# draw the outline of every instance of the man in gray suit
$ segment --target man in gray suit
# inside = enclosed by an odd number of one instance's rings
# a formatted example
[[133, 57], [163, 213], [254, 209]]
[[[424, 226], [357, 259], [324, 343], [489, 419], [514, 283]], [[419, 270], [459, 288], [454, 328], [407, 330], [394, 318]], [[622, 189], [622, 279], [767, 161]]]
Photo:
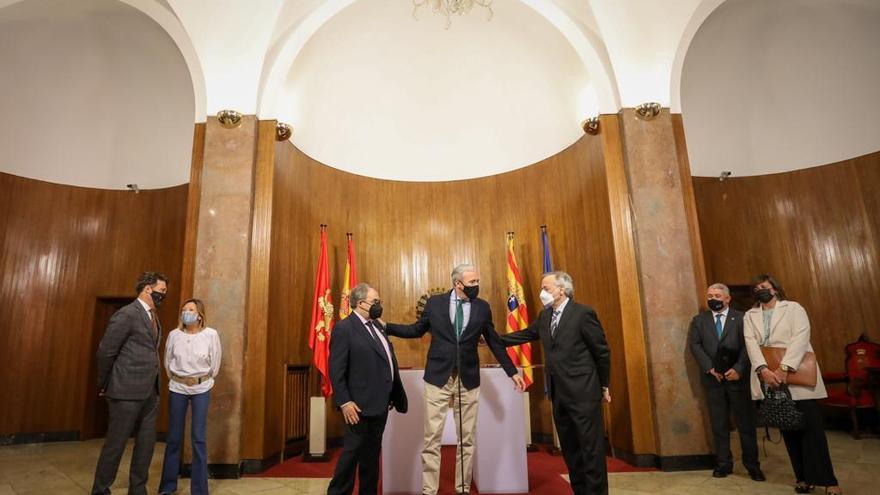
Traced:
[[130, 469], [128, 493], [132, 495], [147, 495], [146, 485], [156, 437], [156, 421], [159, 397], [159, 381], [160, 359], [158, 350], [161, 337], [161, 328], [157, 312], [167, 292], [167, 280], [161, 273], [145, 272], [139, 278], [136, 285], [137, 299], [117, 311], [111, 318], [97, 352], [97, 359], [99, 395], [106, 398], [109, 411], [109, 422], [104, 444], [97, 465], [91, 494], [110, 494], [128, 438], [135, 432], [135, 440]]
[[742, 451], [742, 461], [753, 481], [764, 481], [765, 477], [759, 465], [756, 431], [755, 409], [751, 400], [748, 376], [751, 369], [743, 335], [743, 313], [730, 307], [730, 290], [725, 284], [715, 283], [707, 289], [707, 304], [709, 311], [702, 312], [693, 318], [688, 336], [690, 349], [700, 367], [710, 416], [717, 464], [712, 476], [722, 478], [732, 473], [733, 461], [730, 444], [729, 418], [732, 411], [736, 418]]

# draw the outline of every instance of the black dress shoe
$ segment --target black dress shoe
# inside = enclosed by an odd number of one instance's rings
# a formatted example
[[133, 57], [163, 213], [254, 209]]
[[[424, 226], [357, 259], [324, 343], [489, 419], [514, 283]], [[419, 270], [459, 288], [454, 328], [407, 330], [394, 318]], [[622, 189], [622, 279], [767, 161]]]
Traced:
[[713, 471], [712, 476], [716, 478], [723, 478], [727, 476], [732, 473], [732, 469], [730, 468], [715, 468]]
[[749, 476], [752, 480], [758, 482], [762, 482], [766, 481], [766, 477], [760, 468], [748, 469]]

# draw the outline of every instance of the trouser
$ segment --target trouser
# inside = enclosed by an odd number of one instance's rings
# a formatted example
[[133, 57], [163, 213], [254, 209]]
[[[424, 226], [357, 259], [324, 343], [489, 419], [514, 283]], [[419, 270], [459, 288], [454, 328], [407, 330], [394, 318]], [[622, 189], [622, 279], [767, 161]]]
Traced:
[[382, 438], [388, 415], [386, 413], [380, 416], [360, 416], [359, 422], [353, 425], [346, 424], [343, 442], [343, 451], [336, 465], [333, 477], [327, 491], [328, 495], [347, 495], [352, 493], [354, 485], [356, 471], [359, 479], [359, 494], [364, 495], [376, 495], [378, 487], [379, 463], [381, 451]]
[[725, 382], [706, 386], [705, 390], [713, 435], [713, 439], [717, 468], [725, 470], [731, 470], [733, 466], [733, 458], [730, 449], [730, 434], [728, 422], [732, 411], [735, 418], [742, 451], [742, 463], [749, 470], [759, 469], [760, 465], [758, 455], [756, 424], [756, 413], [747, 382], [743, 384], [736, 382]]
[[91, 494], [111, 494], [110, 489], [116, 477], [121, 458], [129, 438], [135, 433], [134, 447], [130, 467], [128, 494], [133, 495], [147, 495], [146, 486], [156, 438], [156, 421], [159, 398], [156, 389], [152, 389], [149, 397], [143, 400], [131, 400], [107, 399], [109, 416], [107, 434], [98, 460]]
[[[459, 440], [456, 450], [455, 485], [454, 493], [469, 492], [471, 483], [479, 393], [479, 386], [469, 390], [461, 385], [458, 373], [454, 373], [443, 387], [437, 387], [429, 383], [425, 383], [424, 396], [425, 415], [424, 436], [424, 449], [422, 453], [423, 481], [423, 494], [434, 495], [439, 491], [441, 456], [441, 441], [450, 401], [454, 401], [453, 413]], [[459, 386], [462, 400], [459, 402]]]
[[184, 433], [187, 408], [192, 405], [191, 435], [192, 455], [192, 463], [190, 488], [193, 495], [208, 495], [208, 480], [206, 436], [206, 423], [208, 410], [210, 402], [210, 390], [200, 394], [190, 395], [169, 392], [169, 427], [164, 457], [162, 475], [159, 489], [160, 493], [173, 493], [177, 490], [178, 478], [181, 462], [181, 450]]
[[835, 476], [831, 460], [820, 410], [818, 404], [815, 400], [799, 400], [794, 402], [798, 409], [805, 414], [805, 426], [803, 430], [789, 431], [783, 431], [782, 434], [797, 481], [820, 486], [837, 486], [838, 482]]
[[564, 459], [568, 469], [572, 491], [576, 495], [606, 495], [608, 491], [608, 481], [601, 401], [563, 402], [559, 400], [553, 400], [553, 415], [559, 438]]

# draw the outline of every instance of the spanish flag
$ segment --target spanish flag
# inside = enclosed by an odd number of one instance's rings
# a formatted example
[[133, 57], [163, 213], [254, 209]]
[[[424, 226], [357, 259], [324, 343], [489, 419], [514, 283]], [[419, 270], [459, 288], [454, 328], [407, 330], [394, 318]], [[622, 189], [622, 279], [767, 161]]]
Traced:
[[[508, 310], [506, 322], [506, 332], [510, 333], [525, 329], [528, 325], [528, 316], [522, 283], [522, 279], [514, 253], [513, 232], [507, 232], [507, 262]], [[533, 382], [531, 343], [528, 343], [508, 348], [507, 351], [514, 364], [523, 368], [524, 381], [526, 387], [530, 386]]]
[[320, 251], [317, 270], [311, 320], [309, 331], [309, 345], [313, 352], [313, 364], [322, 376], [321, 389], [324, 397], [329, 397], [332, 393], [332, 387], [329, 377], [329, 346], [333, 324], [333, 318], [334, 308], [332, 304], [332, 299], [330, 286], [327, 247], [326, 225], [321, 225], [320, 240]]
[[347, 260], [345, 268], [343, 282], [344, 284], [340, 298], [339, 320], [345, 319], [351, 313], [352, 309], [350, 306], [349, 297], [351, 289], [357, 284], [357, 279], [353, 237], [353, 233], [347, 233]]

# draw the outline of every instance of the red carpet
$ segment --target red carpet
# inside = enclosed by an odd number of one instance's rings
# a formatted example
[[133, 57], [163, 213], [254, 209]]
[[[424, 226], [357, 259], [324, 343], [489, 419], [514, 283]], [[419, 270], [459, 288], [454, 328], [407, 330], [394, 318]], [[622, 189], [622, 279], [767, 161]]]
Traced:
[[[562, 457], [549, 454], [545, 449], [526, 454], [529, 473], [529, 494], [554, 495], [570, 493], [570, 489], [562, 474], [568, 474]], [[293, 458], [273, 467], [262, 473], [254, 476], [261, 477], [313, 478], [330, 478], [340, 453], [342, 449], [334, 449], [331, 454], [331, 461], [324, 463], [304, 463], [301, 456]], [[443, 446], [442, 451], [441, 480], [441, 488], [439, 495], [453, 495], [455, 455], [455, 446]], [[653, 471], [653, 468], [636, 468], [618, 459], [607, 458], [608, 472], [630, 472]], [[476, 495], [478, 492], [474, 486], [470, 491]], [[418, 458], [413, 462], [421, 462]]]

